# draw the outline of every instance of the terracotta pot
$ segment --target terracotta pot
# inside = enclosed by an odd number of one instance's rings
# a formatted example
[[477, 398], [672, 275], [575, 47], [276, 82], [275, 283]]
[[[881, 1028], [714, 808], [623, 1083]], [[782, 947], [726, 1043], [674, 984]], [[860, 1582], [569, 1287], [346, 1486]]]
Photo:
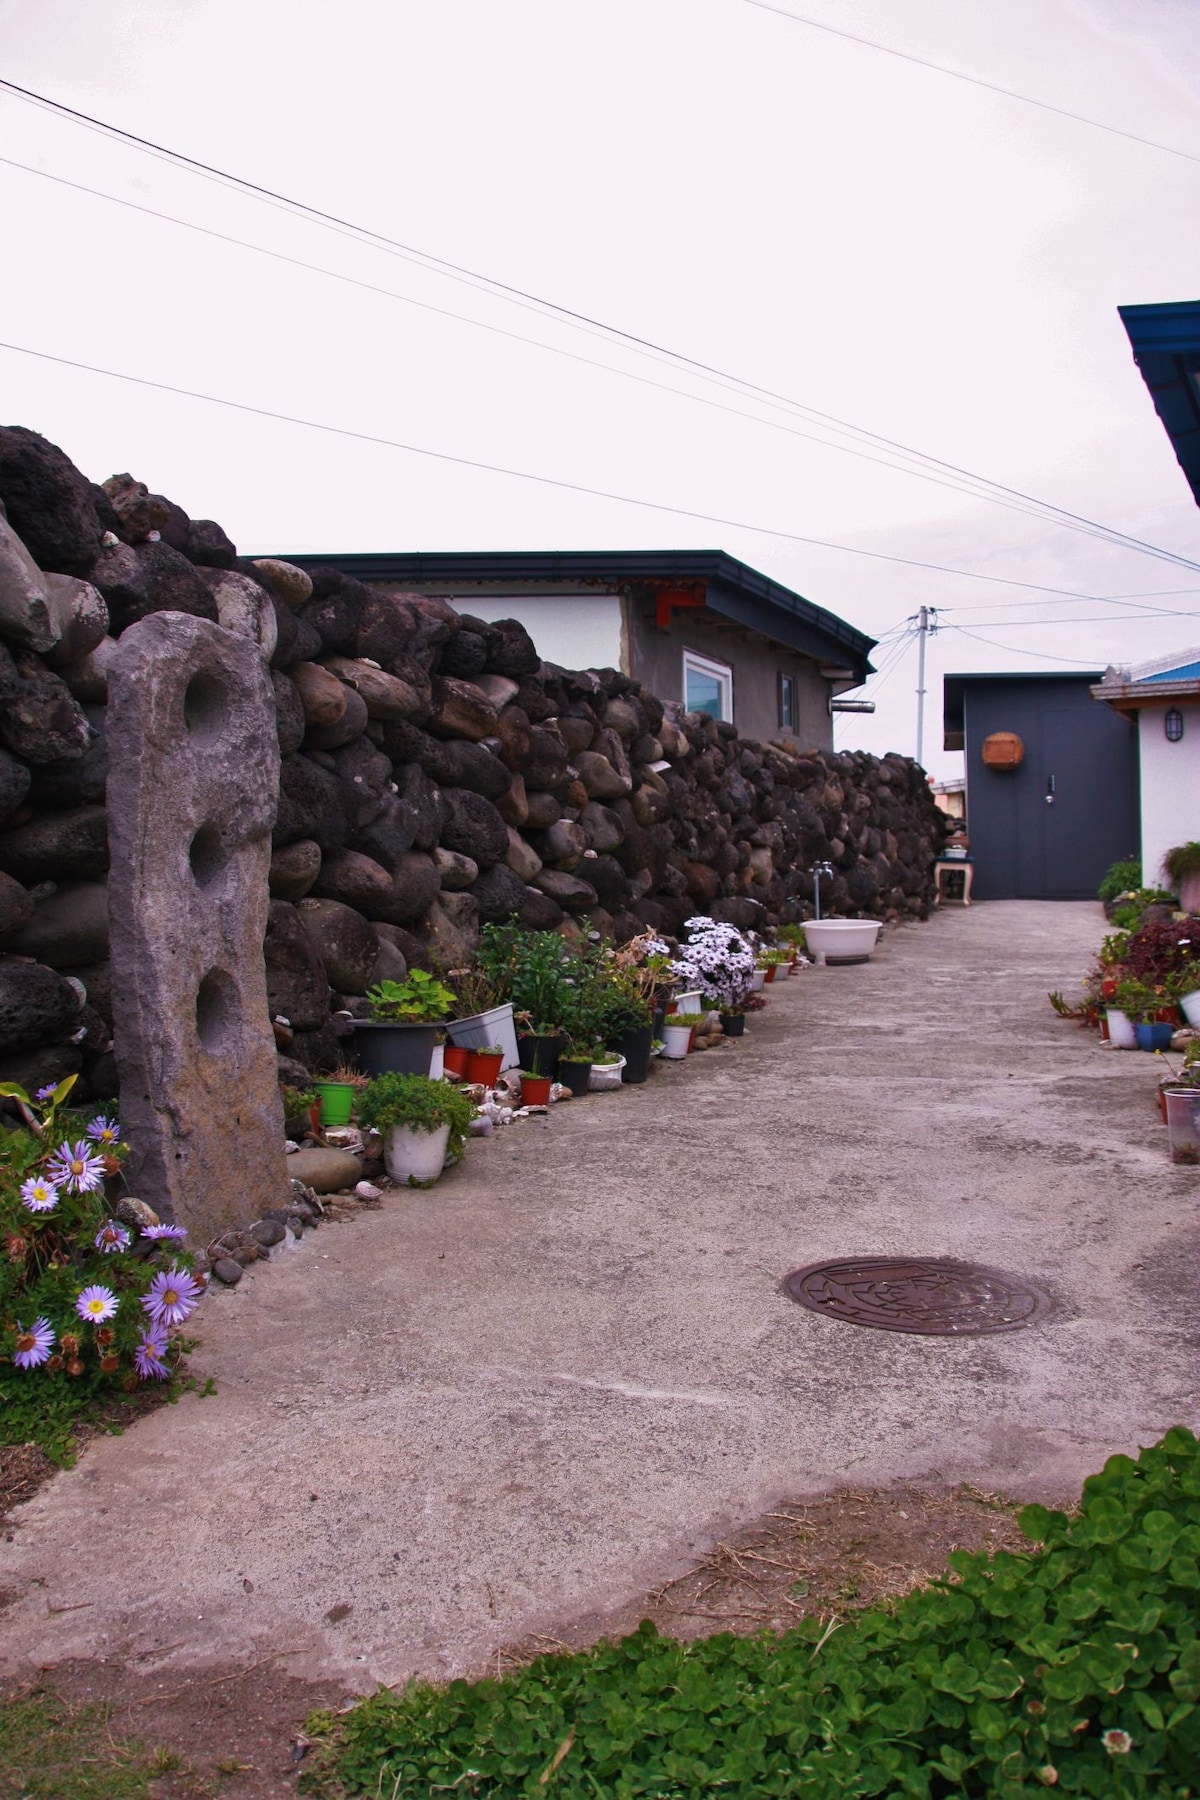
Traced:
[[472, 1053], [465, 1047], [449, 1043], [444, 1047], [444, 1072], [459, 1079], [465, 1079]]
[[489, 1088], [493, 1088], [499, 1077], [504, 1059], [503, 1052], [489, 1053], [478, 1051], [471, 1051], [469, 1055], [466, 1078], [469, 1083], [479, 1083]]

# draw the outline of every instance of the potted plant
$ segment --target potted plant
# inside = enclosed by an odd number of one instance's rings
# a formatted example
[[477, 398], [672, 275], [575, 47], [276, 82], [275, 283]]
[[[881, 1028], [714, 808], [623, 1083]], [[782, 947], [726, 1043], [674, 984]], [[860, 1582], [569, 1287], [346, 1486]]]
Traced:
[[466, 1079], [470, 1084], [481, 1084], [486, 1088], [493, 1088], [502, 1071], [504, 1059], [504, 1047], [498, 1043], [468, 1051]]
[[1157, 1014], [1162, 1009], [1165, 996], [1164, 990], [1132, 976], [1128, 976], [1117, 984], [1114, 1008], [1109, 1009], [1110, 1039], [1120, 1047], [1129, 1047], [1127, 1032], [1123, 1043], [1119, 1042], [1113, 1028], [1114, 1010], [1133, 1028], [1135, 1047], [1145, 1050], [1169, 1049], [1172, 1033], [1171, 1023], [1158, 1021]]
[[592, 1050], [578, 1043], [573, 1037], [568, 1036], [566, 1044], [559, 1056], [557, 1070], [557, 1080], [569, 1090], [574, 1098], [581, 1098], [588, 1092], [592, 1063]]
[[469, 1050], [500, 1043], [503, 1053], [503, 1068], [517, 1067], [518, 1056], [509, 973], [504, 954], [497, 951], [493, 935], [501, 928], [484, 926], [477, 963], [468, 968], [451, 970], [448, 975], [455, 989], [456, 1000], [447, 1030], [450, 1043]]
[[522, 1069], [520, 1073], [521, 1093], [521, 1102], [523, 1106], [548, 1106], [550, 1099], [550, 1093], [553, 1082], [551, 1076], [532, 1073]]
[[342, 1059], [338, 1061], [332, 1075], [319, 1077], [313, 1084], [319, 1103], [319, 1120], [322, 1127], [344, 1127], [349, 1124], [357, 1095], [366, 1085], [367, 1077]]
[[[451, 1041], [443, 1047], [443, 1074], [457, 1080], [465, 1080], [472, 1052], [465, 1046], [458, 1045]], [[448, 1029], [453, 1030], [453, 1021]]]
[[292, 1140], [299, 1140], [313, 1127], [313, 1110], [319, 1106], [319, 1096], [313, 1088], [298, 1089], [281, 1083], [281, 1095], [286, 1136]]
[[1187, 1023], [1192, 1026], [1200, 1026], [1200, 960], [1185, 964], [1170, 977], [1167, 984], [1168, 990], [1174, 997]]
[[788, 923], [780, 926], [776, 934], [781, 946], [787, 949], [791, 963], [795, 966], [805, 947], [806, 939], [803, 925]]
[[390, 1071], [371, 1079], [362, 1095], [359, 1110], [361, 1124], [379, 1133], [383, 1141], [385, 1168], [393, 1181], [410, 1186], [429, 1186], [438, 1179], [448, 1157], [460, 1155], [474, 1112], [469, 1099], [450, 1083], [432, 1080], [425, 1074]]
[[1192, 840], [1168, 850], [1163, 859], [1163, 867], [1178, 894], [1181, 909], [1187, 913], [1200, 912], [1200, 842]]
[[665, 1015], [668, 993], [672, 984], [671, 961], [667, 946], [649, 932], [614, 951], [603, 1022], [603, 1040], [626, 1059], [620, 1078], [624, 1084], [641, 1084], [648, 1078], [652, 1043]]
[[670, 1060], [683, 1060], [688, 1054], [691, 1047], [694, 1029], [694, 1019], [700, 1017], [698, 1013], [694, 1015], [680, 1014], [667, 1014], [663, 1030], [663, 1057]]
[[626, 1063], [625, 1057], [615, 1050], [609, 1050], [598, 1044], [594, 1050], [589, 1075], [589, 1091], [602, 1092], [614, 1091], [621, 1086], [623, 1073]]
[[[685, 927], [689, 935], [676, 966], [700, 990], [700, 1007], [720, 1012], [723, 1030], [729, 1035], [740, 1035], [744, 1028], [744, 1014], [750, 995], [755, 991], [758, 956], [749, 939], [735, 926], [700, 916], [687, 921]], [[769, 953], [786, 961], [789, 952], [778, 951]]]
[[432, 974], [414, 968], [403, 982], [387, 980], [368, 990], [366, 997], [370, 1010], [369, 1019], [353, 1021], [356, 1055], [365, 1073], [374, 1077], [391, 1071], [429, 1076], [439, 1025], [443, 1025], [454, 1000], [453, 992]]

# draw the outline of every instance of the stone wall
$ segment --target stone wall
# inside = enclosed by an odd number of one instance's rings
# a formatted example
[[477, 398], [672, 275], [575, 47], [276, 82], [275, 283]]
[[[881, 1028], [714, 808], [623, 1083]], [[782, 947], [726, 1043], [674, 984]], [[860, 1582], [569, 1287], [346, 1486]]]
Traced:
[[223, 530], [121, 476], [93, 486], [56, 447], [25, 428], [0, 428], [0, 654], [0, 1078], [31, 1087], [76, 1071], [95, 1098], [116, 1093], [108, 948], [107, 671], [119, 634], [153, 612], [191, 613], [256, 642], [270, 666], [281, 758], [265, 952], [269, 1006], [291, 1023], [286, 1048], [311, 1069], [337, 1054], [331, 1013], [378, 979], [468, 957], [480, 923], [516, 914], [530, 927], [626, 937], [649, 926], [672, 933], [697, 909], [749, 926], [800, 918], [810, 909], [812, 863], [828, 858], [836, 873], [821, 889], [825, 911], [925, 917], [931, 900], [931, 862], [945, 830], [920, 768], [903, 757], [788, 751], [739, 738], [732, 727], [663, 704], [616, 671], [572, 672], [544, 663], [521, 624], [459, 615], [446, 602], [360, 584], [336, 572], [240, 558]]

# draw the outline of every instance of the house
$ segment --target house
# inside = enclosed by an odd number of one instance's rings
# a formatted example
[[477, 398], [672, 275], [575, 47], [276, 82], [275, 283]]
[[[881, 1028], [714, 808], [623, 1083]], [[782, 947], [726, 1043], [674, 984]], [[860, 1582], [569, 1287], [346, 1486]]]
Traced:
[[[1136, 724], [1140, 751], [1141, 849], [1144, 881], [1150, 886], [1163, 880], [1162, 856], [1174, 846], [1200, 838], [1200, 647], [1175, 652], [1131, 667], [1110, 667], [1092, 691], [1093, 697]], [[1195, 499], [1200, 505], [1200, 301], [1128, 306], [1118, 308], [1139, 369]]]
[[948, 674], [944, 679], [944, 748], [965, 751], [966, 822], [974, 871], [973, 898], [1091, 899], [1112, 862], [1130, 857], [1138, 840], [1138, 733], [1116, 711], [1095, 706], [1091, 693], [1099, 673]]
[[[568, 668], [616, 668], [660, 697], [732, 722], [742, 735], [765, 741], [779, 737], [800, 747], [832, 747], [832, 717], [841, 695], [861, 685], [872, 671], [869, 657], [876, 641], [790, 589], [720, 551], [377, 553], [286, 557], [301, 567], [332, 566], [365, 583], [443, 597], [460, 611], [489, 622], [508, 616], [522, 621], [544, 659]], [[861, 701], [844, 710], [867, 710]]]
[[1127, 668], [1109, 667], [1091, 695], [1136, 724], [1140, 756], [1141, 816], [1141, 858], [1145, 884], [1172, 886], [1163, 873], [1163, 857], [1169, 849], [1185, 842], [1200, 839], [1200, 646]]

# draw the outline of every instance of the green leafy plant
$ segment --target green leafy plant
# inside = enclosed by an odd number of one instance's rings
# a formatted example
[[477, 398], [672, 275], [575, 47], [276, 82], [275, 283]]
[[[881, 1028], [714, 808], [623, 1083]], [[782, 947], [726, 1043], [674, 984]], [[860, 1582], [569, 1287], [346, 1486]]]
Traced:
[[1120, 929], [1133, 932], [1137, 930], [1143, 914], [1150, 905], [1174, 904], [1174, 896], [1160, 889], [1141, 889], [1132, 893], [1112, 909], [1111, 922]]
[[402, 984], [388, 979], [369, 989], [366, 996], [373, 1020], [400, 1023], [427, 1023], [444, 1021], [455, 1002], [454, 993], [433, 975], [424, 970], [413, 969]]
[[1121, 1011], [1134, 1023], [1151, 1023], [1160, 1011], [1171, 1003], [1165, 987], [1150, 984], [1131, 976], [1127, 976], [1117, 984], [1112, 1004]]
[[1169, 849], [1163, 858], [1163, 868], [1172, 881], [1177, 884], [1187, 876], [1200, 873], [1200, 841], [1190, 840], [1183, 844]]
[[1116, 861], [1106, 873], [1098, 889], [1098, 899], [1108, 904], [1123, 894], [1135, 892], [1142, 888], [1142, 867], [1140, 858]]
[[776, 935], [783, 943], [801, 950], [805, 948], [806, 941], [804, 928], [801, 924], [789, 923], [778, 926]]
[[295, 1118], [307, 1115], [312, 1107], [318, 1103], [318, 1096], [313, 1088], [298, 1089], [288, 1085], [281, 1085], [281, 1096], [285, 1118]]
[[472, 1104], [454, 1085], [417, 1074], [401, 1074], [391, 1070], [368, 1082], [359, 1103], [360, 1124], [382, 1134], [395, 1125], [415, 1131], [433, 1133], [448, 1125], [450, 1129], [448, 1148], [450, 1155], [460, 1154], [474, 1111]]
[[300, 1784], [309, 1793], [473, 1796], [475, 1800], [510, 1800], [545, 1795], [567, 1800], [695, 1800], [702, 1796], [844, 1800], [849, 1796], [1023, 1800], [1053, 1786], [1065, 1794], [1175, 1800], [1195, 1796], [1200, 1758], [1200, 1447], [1191, 1432], [1177, 1428], [1136, 1460], [1114, 1455], [1085, 1485], [1077, 1517], [1032, 1505], [1020, 1514], [1021, 1529], [1039, 1548], [1028, 1554], [954, 1552], [947, 1578], [852, 1616], [809, 1618], [782, 1635], [716, 1636], [684, 1643], [661, 1637], [648, 1622], [621, 1643], [604, 1642], [582, 1654], [546, 1655], [503, 1677], [381, 1691], [345, 1715], [312, 1717], [308, 1733], [320, 1740]]

